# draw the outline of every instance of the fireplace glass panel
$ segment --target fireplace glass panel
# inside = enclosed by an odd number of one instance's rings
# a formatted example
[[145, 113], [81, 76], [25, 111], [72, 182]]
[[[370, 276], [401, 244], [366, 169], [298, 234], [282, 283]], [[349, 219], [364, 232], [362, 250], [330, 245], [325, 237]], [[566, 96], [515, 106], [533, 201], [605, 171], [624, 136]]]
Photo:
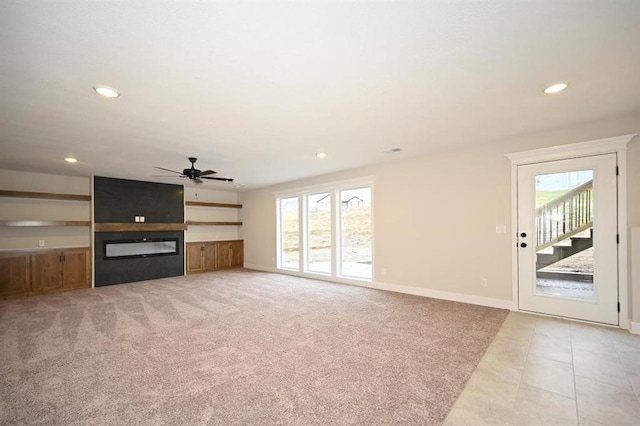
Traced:
[[122, 258], [143, 257], [155, 256], [174, 255], [179, 254], [178, 246], [179, 242], [178, 239], [148, 239], [144, 240], [114, 241], [104, 241], [104, 259]]

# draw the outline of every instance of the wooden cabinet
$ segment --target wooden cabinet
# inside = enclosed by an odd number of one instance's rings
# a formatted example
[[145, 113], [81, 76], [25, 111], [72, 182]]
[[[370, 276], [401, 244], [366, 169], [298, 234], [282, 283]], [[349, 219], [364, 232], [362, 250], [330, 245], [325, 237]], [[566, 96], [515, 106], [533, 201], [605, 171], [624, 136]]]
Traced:
[[187, 272], [199, 272], [212, 271], [216, 269], [216, 242], [192, 242], [186, 244], [186, 264]]
[[30, 256], [20, 253], [2, 253], [0, 256], [0, 298], [16, 297], [18, 296], [27, 295], [30, 290]]
[[239, 268], [243, 267], [243, 241], [237, 240], [235, 241], [221, 241], [191, 242], [186, 244], [186, 263], [187, 273], [214, 271], [220, 269]]
[[243, 266], [243, 241], [223, 241], [217, 243], [217, 251], [216, 255], [217, 263], [217, 269], [223, 269], [241, 267]]
[[62, 254], [58, 251], [33, 254], [31, 257], [32, 281], [31, 290], [38, 293], [61, 289], [62, 287]]
[[71, 249], [65, 250], [62, 254], [62, 275], [61, 280], [63, 289], [91, 288], [91, 249], [79, 249]]
[[72, 249], [41, 250], [0, 253], [0, 299], [29, 296], [60, 291], [91, 287], [91, 248], [76, 248]]

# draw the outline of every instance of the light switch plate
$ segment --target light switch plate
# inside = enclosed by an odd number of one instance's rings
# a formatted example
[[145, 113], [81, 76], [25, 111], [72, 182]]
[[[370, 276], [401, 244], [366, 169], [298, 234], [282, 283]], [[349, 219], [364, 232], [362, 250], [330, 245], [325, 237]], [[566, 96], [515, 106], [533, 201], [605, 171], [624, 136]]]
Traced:
[[507, 233], [506, 232], [506, 225], [496, 225], [495, 230], [496, 228], [496, 233], [501, 234]]

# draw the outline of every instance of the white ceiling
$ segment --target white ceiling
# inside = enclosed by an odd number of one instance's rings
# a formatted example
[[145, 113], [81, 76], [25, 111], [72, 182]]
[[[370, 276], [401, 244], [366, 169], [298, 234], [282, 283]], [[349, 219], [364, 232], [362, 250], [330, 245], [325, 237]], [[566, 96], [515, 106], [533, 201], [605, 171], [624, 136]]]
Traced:
[[[489, 142], [528, 133], [640, 109], [640, 1], [419, 1], [411, 2], [335, 1], [264, 2], [210, 1], [101, 1], [1, 0], [0, 11], [0, 168], [70, 175], [95, 175], [176, 183], [178, 179], [156, 179], [154, 165], [179, 170], [188, 166], [187, 156], [199, 157], [198, 168], [215, 170], [243, 185], [206, 182], [211, 189], [241, 190], [361, 166]], [[117, 99], [103, 99], [91, 89], [96, 83], [117, 88], [123, 95]], [[543, 95], [540, 90], [556, 81], [570, 81], [569, 89], [555, 96]], [[73, 166], [62, 161], [71, 154], [80, 160]], [[400, 146], [404, 152], [390, 155], [381, 151]], [[314, 158], [319, 150], [328, 153], [325, 161]]]

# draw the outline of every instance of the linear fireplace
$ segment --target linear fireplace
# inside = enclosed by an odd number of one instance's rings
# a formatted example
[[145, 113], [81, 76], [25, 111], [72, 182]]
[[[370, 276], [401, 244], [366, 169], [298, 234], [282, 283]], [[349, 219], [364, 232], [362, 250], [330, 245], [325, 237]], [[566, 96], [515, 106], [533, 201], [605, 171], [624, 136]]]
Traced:
[[156, 256], [179, 255], [179, 238], [143, 238], [141, 239], [115, 240], [109, 240], [103, 241], [104, 248], [103, 255], [104, 260]]

